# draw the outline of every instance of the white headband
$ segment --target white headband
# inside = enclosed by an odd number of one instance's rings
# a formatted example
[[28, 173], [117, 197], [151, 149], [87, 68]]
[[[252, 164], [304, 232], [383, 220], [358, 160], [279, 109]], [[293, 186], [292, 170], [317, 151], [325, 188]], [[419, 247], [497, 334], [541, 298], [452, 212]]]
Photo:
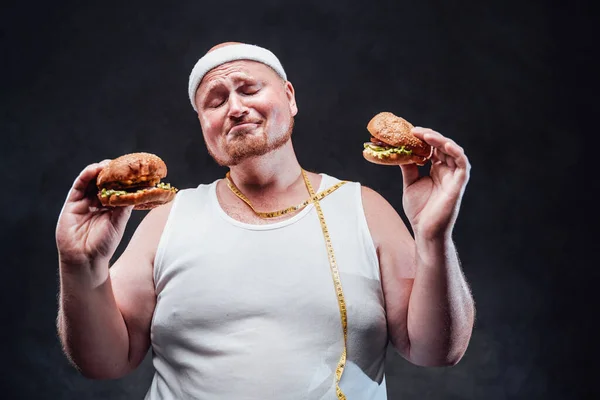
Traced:
[[260, 62], [270, 67], [276, 72], [285, 80], [287, 80], [286, 74], [278, 58], [270, 51], [264, 48], [254, 45], [246, 44], [236, 44], [222, 47], [208, 53], [198, 60], [191, 73], [189, 78], [188, 91], [190, 101], [195, 111], [197, 111], [195, 103], [195, 93], [202, 79], [207, 72], [220, 65], [229, 62], [239, 60], [248, 60]]

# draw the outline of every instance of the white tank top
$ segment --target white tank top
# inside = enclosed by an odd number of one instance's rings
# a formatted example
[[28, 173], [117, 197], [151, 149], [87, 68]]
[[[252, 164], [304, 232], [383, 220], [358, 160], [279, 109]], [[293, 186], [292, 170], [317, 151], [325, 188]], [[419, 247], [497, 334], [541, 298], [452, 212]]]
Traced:
[[[180, 191], [175, 199], [157, 250], [154, 266], [154, 277], [157, 301], [151, 327], [152, 356], [155, 373], [145, 399], [252, 400], [335, 399], [335, 369], [343, 348], [343, 337], [339, 310], [325, 244], [319, 220], [313, 205], [308, 206], [290, 219], [272, 224], [254, 225], [240, 222], [227, 215], [217, 202], [216, 182]], [[382, 400], [387, 398], [384, 371], [385, 354], [388, 341], [385, 310], [377, 257], [363, 210], [360, 183], [350, 182], [322, 200], [321, 205], [331, 237], [348, 311], [348, 359], [340, 385], [349, 400]], [[318, 192], [333, 185], [340, 180], [322, 173], [322, 181]]]

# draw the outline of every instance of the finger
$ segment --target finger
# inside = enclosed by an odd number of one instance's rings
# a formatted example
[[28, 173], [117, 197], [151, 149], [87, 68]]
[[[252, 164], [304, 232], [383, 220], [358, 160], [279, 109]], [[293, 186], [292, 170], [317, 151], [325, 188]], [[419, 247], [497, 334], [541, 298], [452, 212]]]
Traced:
[[[445, 137], [439, 133], [430, 129], [418, 127], [413, 129], [415, 135], [434, 147], [435, 149], [434, 153], [437, 155], [437, 159], [442, 161], [452, 168], [469, 168], [469, 163], [464, 153], [464, 149], [451, 139]], [[451, 157], [453, 160], [449, 161]]]
[[445, 158], [445, 162], [447, 166], [453, 170], [456, 169], [457, 166], [453, 157], [448, 156], [446, 157]]
[[428, 128], [416, 127], [411, 130], [411, 131], [415, 136], [436, 148], [438, 148], [442, 151], [446, 151], [444, 149], [445, 144], [449, 142], [454, 144], [457, 147], [462, 150], [462, 148], [451, 139], [444, 136], [438, 132]]
[[406, 190], [406, 188], [411, 185], [419, 179], [419, 171], [417, 165], [413, 164], [406, 164], [404, 165], [400, 165], [403, 177], [403, 186]]
[[432, 157], [432, 161], [439, 161], [443, 163], [447, 162], [446, 161], [446, 154], [445, 154], [438, 149], [436, 148], [435, 147], [433, 153]]
[[74, 202], [79, 201], [85, 197], [88, 190], [89, 185], [96, 177], [102, 168], [98, 163], [88, 165], [84, 170], [82, 170], [75, 180], [70, 190], [67, 198], [67, 202]]
[[450, 141], [444, 145], [445, 152], [450, 156], [457, 167], [467, 169], [469, 166], [468, 160], [464, 152], [463, 148], [455, 144], [454, 142]]
[[[411, 129], [411, 133], [419, 139], [427, 142], [427, 141], [424, 136], [427, 134], [437, 135], [442, 136], [439, 133], [429, 128], [419, 127], [414, 127]], [[428, 143], [432, 145], [434, 144], [430, 143]]]
[[[111, 160], [104, 160], [99, 163], [90, 164], [82, 170], [74, 182], [67, 198], [67, 201], [78, 201], [85, 197], [87, 197], [90, 191], [95, 188], [95, 180], [100, 172], [107, 164]], [[94, 188], [90, 187], [94, 185]]]

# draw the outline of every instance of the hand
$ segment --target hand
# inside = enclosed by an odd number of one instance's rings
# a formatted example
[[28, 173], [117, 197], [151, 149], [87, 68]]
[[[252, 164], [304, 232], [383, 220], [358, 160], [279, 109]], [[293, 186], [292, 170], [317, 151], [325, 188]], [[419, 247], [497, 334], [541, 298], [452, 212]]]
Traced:
[[415, 136], [434, 147], [429, 176], [420, 176], [418, 168], [415, 164], [401, 165], [403, 177], [403, 204], [404, 210], [411, 224], [416, 237], [428, 240], [445, 237], [450, 234], [456, 220], [461, 201], [469, 176], [471, 167], [462, 147], [439, 133], [427, 128], [416, 127], [411, 130]]
[[77, 266], [86, 265], [93, 265], [98, 262], [108, 262], [115, 251], [122, 237], [133, 206], [108, 208], [102, 206], [97, 196], [96, 177], [109, 160], [105, 160], [100, 163], [91, 164], [84, 169], [75, 180], [60, 214], [56, 229], [56, 241], [61, 264]]

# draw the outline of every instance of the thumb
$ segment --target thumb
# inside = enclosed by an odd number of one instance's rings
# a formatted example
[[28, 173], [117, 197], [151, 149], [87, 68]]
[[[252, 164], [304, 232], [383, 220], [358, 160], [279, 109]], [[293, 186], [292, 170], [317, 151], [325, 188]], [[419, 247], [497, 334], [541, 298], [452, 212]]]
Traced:
[[404, 164], [399, 166], [401, 167], [403, 178], [403, 188], [405, 189], [411, 185], [419, 179], [419, 172], [418, 168], [416, 164]]

